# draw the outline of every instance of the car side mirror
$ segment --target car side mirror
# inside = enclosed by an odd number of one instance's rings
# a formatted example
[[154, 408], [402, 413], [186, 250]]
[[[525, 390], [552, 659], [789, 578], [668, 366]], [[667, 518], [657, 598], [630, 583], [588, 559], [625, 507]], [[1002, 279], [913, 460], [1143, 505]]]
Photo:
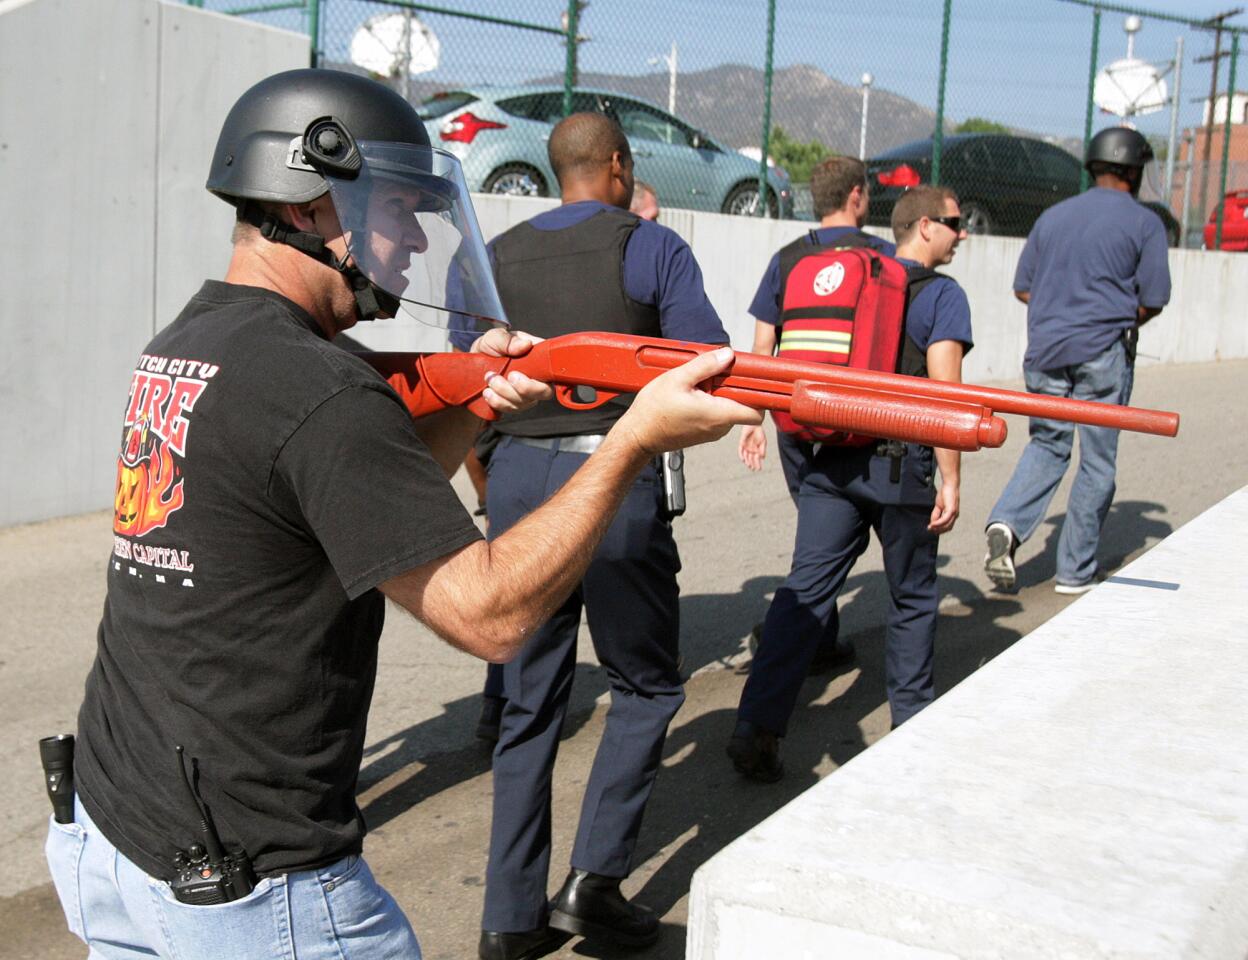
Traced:
[[705, 149], [708, 145], [705, 135], [701, 131], [695, 130], [691, 132], [689, 139], [690, 146], [695, 149]]

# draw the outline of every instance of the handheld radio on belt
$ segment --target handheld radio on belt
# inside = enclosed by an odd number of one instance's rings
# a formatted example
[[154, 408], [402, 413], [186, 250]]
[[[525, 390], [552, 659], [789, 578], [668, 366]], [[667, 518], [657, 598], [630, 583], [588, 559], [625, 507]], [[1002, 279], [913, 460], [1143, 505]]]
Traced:
[[179, 851], [173, 858], [177, 876], [170, 884], [174, 897], [180, 902], [195, 905], [210, 905], [231, 902], [247, 896], [254, 888], [256, 880], [249, 858], [243, 851], [226, 854], [209, 815], [192, 788], [184, 760], [184, 747], [176, 745], [178, 771], [188, 800], [195, 810], [199, 819], [202, 842], [194, 842], [186, 851]]

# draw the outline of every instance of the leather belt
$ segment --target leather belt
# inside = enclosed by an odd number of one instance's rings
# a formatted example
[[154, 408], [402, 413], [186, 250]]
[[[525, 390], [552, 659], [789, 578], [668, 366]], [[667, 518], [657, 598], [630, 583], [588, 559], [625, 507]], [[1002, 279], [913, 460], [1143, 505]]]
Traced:
[[605, 435], [587, 435], [539, 438], [518, 436], [513, 435], [509, 437], [513, 442], [536, 448], [565, 452], [591, 454], [596, 451], [605, 439]]

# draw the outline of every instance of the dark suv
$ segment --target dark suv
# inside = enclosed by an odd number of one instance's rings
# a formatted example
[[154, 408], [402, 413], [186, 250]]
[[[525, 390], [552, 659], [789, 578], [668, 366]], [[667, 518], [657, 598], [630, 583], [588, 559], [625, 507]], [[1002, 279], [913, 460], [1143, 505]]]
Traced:
[[[954, 134], [943, 138], [940, 181], [958, 194], [964, 222], [969, 233], [1026, 236], [1041, 213], [1048, 207], [1080, 192], [1081, 162], [1060, 147], [1031, 138], [993, 134]], [[906, 188], [931, 181], [933, 143], [930, 138], [902, 145], [867, 162], [870, 187], [869, 223], [888, 226], [894, 205]], [[1171, 247], [1178, 244], [1180, 231], [1176, 220], [1162, 203], [1146, 203], [1164, 222]]]

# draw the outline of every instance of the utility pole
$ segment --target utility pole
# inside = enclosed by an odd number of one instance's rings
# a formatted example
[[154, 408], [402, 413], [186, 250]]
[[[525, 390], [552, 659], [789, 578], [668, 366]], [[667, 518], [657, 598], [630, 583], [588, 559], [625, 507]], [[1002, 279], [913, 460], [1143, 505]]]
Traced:
[[[1207, 195], [1212, 149], [1211, 141], [1218, 90], [1218, 77], [1221, 58], [1227, 55], [1220, 50], [1225, 20], [1243, 12], [1243, 8], [1236, 8], [1213, 16], [1206, 21], [1207, 27], [1215, 31], [1215, 47], [1213, 55], [1196, 58], [1195, 63], [1212, 62], [1210, 95], [1208, 102], [1209, 115], [1205, 120], [1202, 160], [1199, 215], [1203, 219], [1206, 215], [1208, 199]], [[1231, 106], [1228, 98], [1228, 112]]]
[[866, 160], [866, 140], [868, 125], [869, 91], [874, 79], [870, 72], [864, 72], [861, 78], [862, 104], [860, 130], [859, 159]]
[[673, 40], [670, 55], [661, 54], [657, 56], [649, 58], [647, 62], [650, 65], [656, 65], [662, 62], [667, 65], [669, 74], [668, 105], [668, 112], [674, 114], [675, 110], [677, 83], [677, 43]]
[[1184, 39], [1182, 35], [1176, 37], [1176, 47], [1173, 72], [1174, 76], [1171, 100], [1171, 110], [1165, 178], [1165, 204], [1171, 207], [1173, 200], [1173, 183], [1178, 142], [1179, 116], [1179, 108], [1181, 97], [1181, 86], [1184, 44]]
[[572, 113], [572, 93], [579, 80], [578, 49], [580, 44], [591, 38], [579, 34], [579, 17], [582, 10], [588, 6], [588, 0], [569, 0], [568, 7], [561, 15], [561, 25], [565, 34], [566, 49], [563, 106], [563, 112], [565, 117]]

